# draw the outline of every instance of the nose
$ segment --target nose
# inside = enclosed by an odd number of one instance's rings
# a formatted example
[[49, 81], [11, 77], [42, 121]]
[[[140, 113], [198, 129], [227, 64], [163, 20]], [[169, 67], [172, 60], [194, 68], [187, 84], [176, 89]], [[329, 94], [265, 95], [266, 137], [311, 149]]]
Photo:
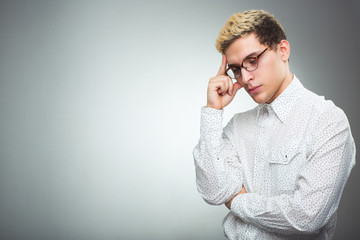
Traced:
[[248, 84], [249, 82], [250, 81], [254, 79], [253, 73], [248, 71], [243, 68], [241, 70], [242, 77], [242, 81], [244, 84]]

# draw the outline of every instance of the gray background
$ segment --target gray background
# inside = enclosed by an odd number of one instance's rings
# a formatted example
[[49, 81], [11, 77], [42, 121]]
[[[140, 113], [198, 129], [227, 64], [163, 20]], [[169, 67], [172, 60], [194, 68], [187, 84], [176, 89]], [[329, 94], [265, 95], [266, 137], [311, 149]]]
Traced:
[[[196, 191], [192, 151], [199, 137], [199, 125], [200, 107], [206, 103], [207, 80], [217, 72], [222, 58], [214, 46], [219, 30], [232, 13], [249, 9], [264, 9], [274, 14], [283, 25], [291, 45], [291, 69], [307, 88], [334, 101], [348, 116], [355, 141], [359, 143], [359, 54], [359, 4], [354, 1], [132, 1], [0, 1], [0, 239], [223, 239], [221, 222], [228, 210], [223, 206], [215, 207], [205, 204]], [[356, 164], [347, 184], [339, 207], [336, 239], [358, 239], [360, 209], [358, 205], [360, 197], [357, 185], [360, 175]], [[225, 112], [225, 124], [234, 113], [252, 108], [255, 104], [242, 89]]]

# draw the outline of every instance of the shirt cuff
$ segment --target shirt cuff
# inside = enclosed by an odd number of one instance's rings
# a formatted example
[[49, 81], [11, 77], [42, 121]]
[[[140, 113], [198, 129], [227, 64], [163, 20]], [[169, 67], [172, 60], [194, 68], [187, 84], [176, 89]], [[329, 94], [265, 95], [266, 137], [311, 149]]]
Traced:
[[255, 203], [258, 199], [257, 198], [258, 194], [254, 193], [247, 193], [243, 194], [240, 194], [236, 196], [233, 200], [231, 204], [231, 209], [230, 209], [233, 214], [243, 220], [244, 222], [249, 223], [253, 217], [254, 213], [251, 209], [251, 204]]
[[204, 107], [201, 108], [201, 133], [205, 133], [209, 131], [222, 131], [223, 111], [225, 110], [220, 110], [212, 108], [208, 108], [204, 106]]

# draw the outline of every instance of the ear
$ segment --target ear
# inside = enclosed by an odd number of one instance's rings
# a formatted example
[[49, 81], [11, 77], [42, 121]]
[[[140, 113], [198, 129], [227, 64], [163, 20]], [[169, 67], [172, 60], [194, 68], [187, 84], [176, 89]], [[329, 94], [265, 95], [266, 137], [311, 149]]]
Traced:
[[288, 41], [286, 40], [281, 40], [281, 41], [278, 45], [280, 57], [281, 57], [282, 61], [287, 61], [289, 60], [290, 52], [290, 45]]

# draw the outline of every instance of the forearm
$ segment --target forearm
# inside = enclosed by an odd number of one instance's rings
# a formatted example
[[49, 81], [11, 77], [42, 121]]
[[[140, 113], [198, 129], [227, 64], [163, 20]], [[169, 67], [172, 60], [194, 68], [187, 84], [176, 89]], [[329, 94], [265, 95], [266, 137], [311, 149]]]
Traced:
[[355, 159], [355, 145], [348, 129], [337, 125], [331, 125], [318, 136], [324, 136], [328, 132], [334, 134], [328, 134], [326, 138], [322, 137], [322, 141], [318, 140], [315, 145], [316, 149], [313, 154], [309, 156], [308, 162], [298, 176], [296, 187], [292, 194], [284, 194], [276, 196], [263, 196], [256, 193], [240, 194], [233, 199], [231, 206], [232, 213], [246, 222], [268, 231], [289, 234], [308, 234], [317, 232], [333, 217], [337, 210], [344, 187], [354, 163]]
[[198, 190], [206, 202], [210, 204], [217, 205], [225, 203], [241, 190], [242, 182], [242, 175], [240, 162], [228, 138], [223, 133], [221, 111], [215, 111], [202, 108], [201, 127], [201, 133], [200, 140], [193, 152], [196, 174], [196, 179]]
[[298, 195], [294, 195], [266, 196], [262, 196], [256, 193], [248, 193], [246, 194], [240, 194], [232, 201], [231, 208], [231, 212], [245, 222], [253, 225], [266, 231], [279, 233], [282, 234], [315, 234], [324, 226], [335, 213], [337, 209], [337, 205], [335, 205], [329, 209], [325, 206], [324, 199], [319, 199], [319, 202], [315, 203], [310, 200], [303, 199]]

